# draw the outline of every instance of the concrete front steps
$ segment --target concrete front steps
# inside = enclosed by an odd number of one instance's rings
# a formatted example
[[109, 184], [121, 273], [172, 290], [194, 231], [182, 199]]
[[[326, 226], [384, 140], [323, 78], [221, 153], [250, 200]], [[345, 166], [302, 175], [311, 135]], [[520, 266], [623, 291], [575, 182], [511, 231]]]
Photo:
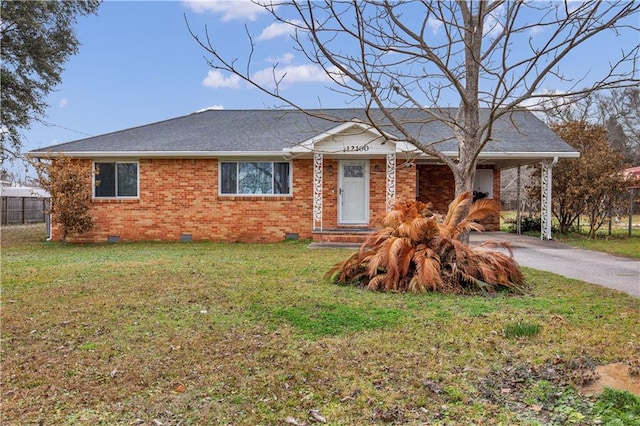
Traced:
[[342, 228], [313, 231], [313, 241], [310, 247], [330, 247], [353, 248], [358, 248], [374, 230], [374, 229], [366, 227], [360, 228]]

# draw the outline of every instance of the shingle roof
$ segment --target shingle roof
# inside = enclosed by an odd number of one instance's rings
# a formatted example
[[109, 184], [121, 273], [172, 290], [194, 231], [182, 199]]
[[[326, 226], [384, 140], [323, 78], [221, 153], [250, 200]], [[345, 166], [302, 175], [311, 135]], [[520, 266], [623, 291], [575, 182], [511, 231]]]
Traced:
[[[210, 110], [115, 132], [33, 150], [32, 154], [52, 152], [71, 153], [90, 152], [94, 153], [143, 152], [168, 154], [172, 152], [209, 152], [213, 154], [227, 152], [280, 152], [337, 126], [343, 122], [355, 119], [367, 122], [364, 109], [331, 109], [313, 111], [333, 119], [323, 119], [292, 110]], [[570, 153], [575, 151], [529, 111], [522, 110], [504, 116], [495, 123], [490, 143], [485, 147], [484, 152], [522, 152]], [[457, 151], [457, 144], [453, 138], [451, 130], [442, 122], [430, 119], [429, 114], [417, 109], [397, 109], [397, 117], [401, 117], [409, 131], [425, 143], [440, 141], [438, 146], [441, 151]], [[389, 126], [385, 126], [388, 132], [397, 136], [398, 131]], [[373, 115], [380, 115], [379, 111], [373, 111]]]

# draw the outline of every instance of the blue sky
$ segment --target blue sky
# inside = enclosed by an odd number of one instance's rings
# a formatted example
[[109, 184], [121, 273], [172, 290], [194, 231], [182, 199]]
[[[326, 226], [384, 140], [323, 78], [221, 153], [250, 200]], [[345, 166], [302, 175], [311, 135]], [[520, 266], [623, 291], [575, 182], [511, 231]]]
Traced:
[[[247, 51], [244, 23], [252, 24], [257, 38], [272, 23], [271, 19], [248, 8], [231, 7], [232, 2], [223, 2], [220, 8], [209, 9], [178, 1], [134, 2], [106, 1], [100, 7], [97, 16], [80, 17], [77, 27], [77, 35], [82, 44], [78, 53], [66, 63], [61, 83], [47, 99], [49, 106], [45, 120], [51, 125], [34, 124], [25, 134], [23, 152], [92, 135], [96, 135], [185, 115], [207, 107], [218, 107], [228, 109], [268, 108], [277, 105], [275, 101], [246, 86], [235, 83], [228, 75], [221, 76], [212, 70], [204, 58], [205, 52], [189, 34], [185, 20], [185, 15], [194, 31], [203, 34], [205, 24], [213, 38], [230, 52]], [[319, 106], [313, 100], [318, 92], [324, 91], [323, 74], [315, 72], [309, 75], [308, 62], [299, 62], [289, 46], [283, 47], [284, 36], [263, 37], [258, 42], [265, 53], [256, 63], [255, 70], [270, 69], [273, 60], [295, 67], [301, 76], [290, 87], [296, 98], [311, 106]], [[329, 107], [345, 107], [345, 103], [332, 93], [323, 105]]]
[[[273, 25], [273, 19], [260, 12], [248, 2], [215, 1], [211, 2], [193, 1], [106, 1], [100, 7], [97, 16], [81, 17], [76, 27], [81, 46], [79, 52], [66, 63], [61, 83], [47, 99], [49, 106], [45, 120], [49, 125], [35, 124], [24, 133], [23, 152], [55, 144], [181, 116], [209, 107], [229, 109], [257, 109], [277, 106], [278, 102], [225, 74], [214, 71], [206, 62], [205, 53], [190, 36], [185, 21], [185, 16], [194, 31], [203, 35], [206, 24], [215, 44], [230, 56], [244, 57], [248, 49], [245, 24], [255, 38], [257, 49], [252, 72], [269, 71], [275, 61], [287, 68], [290, 81], [285, 90], [287, 94], [306, 107], [348, 107], [347, 98], [327, 89], [325, 75], [313, 68], [300, 52], [295, 51], [282, 26]], [[607, 53], [624, 46], [628, 48], [640, 42], [636, 34], [626, 38], [605, 37], [576, 52], [564, 66], [567, 73], [580, 72], [606, 64]]]

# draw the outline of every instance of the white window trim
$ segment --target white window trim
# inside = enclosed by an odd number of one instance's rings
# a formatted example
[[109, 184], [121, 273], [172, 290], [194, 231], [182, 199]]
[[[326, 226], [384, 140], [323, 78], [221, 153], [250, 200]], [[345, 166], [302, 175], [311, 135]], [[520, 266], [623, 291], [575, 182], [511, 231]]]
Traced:
[[[293, 196], [293, 165], [292, 161], [282, 160], [258, 159], [220, 159], [218, 162], [218, 195], [222, 197], [289, 197]], [[222, 193], [222, 163], [254, 163], [256, 162], [269, 163], [285, 163], [289, 164], [289, 193], [283, 194], [260, 194], [234, 193]]]
[[[123, 160], [105, 159], [103, 160], [93, 160], [92, 165], [93, 174], [92, 177], [92, 200], [121, 200], [123, 199], [127, 200], [136, 200], [140, 198], [140, 165], [138, 160]], [[95, 173], [96, 163], [101, 163], [130, 164], [136, 164], [136, 174], [137, 172], [136, 181], [136, 196], [124, 196], [102, 197], [96, 196], [96, 175]], [[116, 167], [116, 190], [117, 188], [117, 166]]]

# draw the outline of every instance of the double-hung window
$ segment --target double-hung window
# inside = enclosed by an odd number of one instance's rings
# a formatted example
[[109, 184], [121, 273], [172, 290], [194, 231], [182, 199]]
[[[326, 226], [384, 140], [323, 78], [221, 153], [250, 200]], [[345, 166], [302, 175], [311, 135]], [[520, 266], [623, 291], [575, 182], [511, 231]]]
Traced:
[[94, 193], [96, 198], [117, 198], [138, 197], [138, 162], [95, 162], [95, 191]]
[[290, 162], [253, 162], [222, 162], [220, 174], [220, 194], [236, 194], [259, 195], [267, 194], [280, 195], [291, 195], [291, 183]]

